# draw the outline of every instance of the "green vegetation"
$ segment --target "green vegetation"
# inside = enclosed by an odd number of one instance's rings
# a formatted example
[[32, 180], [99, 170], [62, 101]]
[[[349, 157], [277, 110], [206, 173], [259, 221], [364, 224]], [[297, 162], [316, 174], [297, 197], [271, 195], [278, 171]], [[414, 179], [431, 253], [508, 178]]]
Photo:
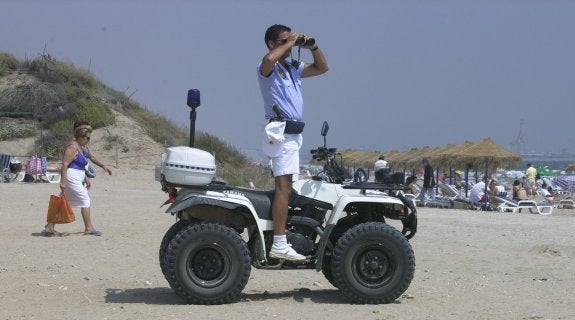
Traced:
[[33, 124], [28, 123], [28, 125], [24, 125], [21, 123], [6, 123], [0, 127], [0, 141], [12, 139], [17, 138], [22, 138], [26, 137], [31, 136], [35, 133], [35, 129]]
[[93, 128], [98, 128], [103, 127], [114, 124], [116, 120], [113, 114], [107, 106], [102, 103], [96, 101], [90, 100], [81, 100], [77, 102], [78, 106], [76, 112], [77, 119], [81, 119], [90, 123]]
[[7, 53], [1, 52], [0, 53], [0, 77], [5, 75], [9, 70], [13, 70], [17, 68], [19, 64], [18, 60], [12, 55]]
[[[113, 111], [121, 113], [135, 120], [153, 140], [164, 145], [187, 145], [189, 141], [189, 132], [184, 128], [176, 126], [165, 117], [146, 110], [124, 93], [107, 87], [87, 70], [76, 67], [70, 63], [57, 61], [49, 54], [42, 54], [34, 59], [21, 62], [11, 54], [0, 52], [0, 141], [29, 137], [36, 137], [35, 150], [24, 151], [28, 154], [36, 152], [47, 156], [49, 160], [59, 160], [63, 151], [63, 141], [69, 138], [74, 122], [80, 119], [89, 122], [94, 129], [107, 127], [116, 123], [116, 118]], [[197, 132], [194, 145], [215, 155], [219, 178], [236, 185], [248, 186], [251, 182], [259, 188], [270, 188], [273, 184], [269, 171], [251, 164], [247, 158], [234, 147], [207, 133]], [[129, 147], [122, 137], [110, 135], [106, 139], [105, 150], [119, 147], [122, 152], [129, 152]], [[11, 76], [10, 81], [20, 81], [15, 85], [1, 86], [6, 76]], [[22, 115], [28, 115], [32, 119], [22, 119]]]
[[7, 67], [3, 61], [0, 61], [0, 76], [3, 76], [6, 72], [7, 71]]

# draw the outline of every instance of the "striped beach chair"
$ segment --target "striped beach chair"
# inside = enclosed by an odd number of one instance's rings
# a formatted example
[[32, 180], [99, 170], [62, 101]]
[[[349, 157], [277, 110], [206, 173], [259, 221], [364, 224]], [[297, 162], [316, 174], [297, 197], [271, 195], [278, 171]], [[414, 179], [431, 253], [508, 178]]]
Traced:
[[1, 169], [0, 176], [0, 183], [6, 182], [10, 182], [10, 161], [12, 157], [11, 155], [2, 154], [1, 156], [0, 154], [0, 171]]

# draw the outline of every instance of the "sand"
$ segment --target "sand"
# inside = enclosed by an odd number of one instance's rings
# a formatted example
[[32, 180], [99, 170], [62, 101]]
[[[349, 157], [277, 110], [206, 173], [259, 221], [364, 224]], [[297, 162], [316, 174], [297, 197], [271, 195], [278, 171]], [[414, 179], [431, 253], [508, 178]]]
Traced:
[[153, 171], [150, 167], [136, 170], [116, 168], [112, 176], [101, 175], [96, 178], [91, 191], [93, 222], [104, 235], [100, 237], [82, 235], [83, 225], [78, 212], [76, 222], [57, 226], [57, 230], [70, 233], [68, 237], [46, 238], [40, 232], [44, 226], [49, 196], [59, 192], [58, 184], [42, 183], [0, 183], [0, 249], [0, 319], [235, 319], [251, 317], [281, 319], [481, 319], [575, 319], [575, 231], [575, 210], [556, 208], [551, 216], [523, 213], [504, 213], [449, 209], [419, 208], [419, 231], [411, 241], [416, 257], [416, 275], [408, 290], [395, 303], [384, 305], [353, 305], [319, 273], [313, 270], [297, 271], [273, 271], [252, 269], [251, 278], [236, 303], [219, 306], [186, 305], [169, 287], [160, 270], [158, 259], [158, 249], [164, 233], [175, 220], [160, 207], [167, 197], [153, 179]]
[[[175, 295], [162, 275], [158, 260], [158, 250], [164, 233], [176, 220], [159, 206], [168, 198], [154, 179], [154, 165], [158, 163], [163, 148], [149, 140], [133, 122], [121, 116], [119, 126], [94, 131], [91, 142], [93, 150], [103, 162], [112, 165], [113, 176], [106, 176], [100, 169], [91, 189], [92, 217], [95, 227], [103, 233], [102, 237], [83, 236], [83, 224], [78, 211], [76, 223], [56, 226], [58, 231], [71, 233], [68, 237], [48, 238], [42, 236], [50, 194], [59, 194], [59, 184], [43, 183], [0, 183], [0, 319], [329, 319], [509, 319], [575, 319], [575, 209], [557, 209], [549, 216], [525, 213], [504, 213], [449, 209], [419, 208], [419, 231], [411, 241], [416, 256], [416, 273], [410, 287], [396, 302], [385, 305], [353, 305], [316, 270], [288, 271], [252, 270], [250, 280], [236, 303], [218, 306], [187, 305]], [[129, 149], [119, 153], [103, 147], [106, 134], [124, 137]], [[17, 154], [27, 142], [0, 142], [1, 153]], [[399, 227], [396, 220], [389, 223]]]

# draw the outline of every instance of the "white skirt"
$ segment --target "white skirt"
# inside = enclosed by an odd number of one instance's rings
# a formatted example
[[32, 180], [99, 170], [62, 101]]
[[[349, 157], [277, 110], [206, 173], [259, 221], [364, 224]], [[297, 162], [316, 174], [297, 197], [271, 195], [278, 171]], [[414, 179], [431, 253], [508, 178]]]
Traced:
[[87, 188], [85, 187], [83, 183], [85, 179], [85, 171], [76, 169], [68, 168], [67, 171], [67, 186], [65, 190], [65, 195], [69, 202], [72, 208], [90, 208], [90, 199]]

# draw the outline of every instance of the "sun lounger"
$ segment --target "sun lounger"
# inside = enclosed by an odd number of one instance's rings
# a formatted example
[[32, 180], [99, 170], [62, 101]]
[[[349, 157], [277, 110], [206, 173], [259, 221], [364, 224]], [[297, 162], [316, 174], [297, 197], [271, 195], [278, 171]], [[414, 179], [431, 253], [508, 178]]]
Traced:
[[564, 195], [572, 195], [575, 190], [575, 175], [564, 175], [562, 176], [558, 176], [554, 178], [554, 189], [557, 194]]
[[523, 209], [528, 209], [532, 213], [537, 213], [541, 215], [548, 215], [552, 214], [554, 206], [550, 204], [538, 203], [534, 200], [521, 200], [517, 201], [512, 199], [500, 197], [492, 196], [501, 201], [497, 208], [498, 211], [503, 212], [519, 212]]
[[[424, 196], [425, 200], [425, 206], [427, 207], [440, 208], [452, 208], [453, 206], [452, 200], [449, 198], [439, 196], [435, 196], [435, 200], [430, 196], [427, 194]], [[419, 194], [417, 197], [417, 204], [419, 204]]]
[[41, 160], [41, 172], [40, 177], [41, 181], [52, 183], [59, 183], [61, 179], [60, 169], [56, 168], [52, 168], [48, 167], [48, 162], [46, 157], [42, 157]]
[[2, 154], [1, 156], [0, 154], [0, 183], [5, 182], [10, 182], [10, 169], [9, 165], [10, 165], [11, 156], [9, 155]]
[[419, 201], [419, 199], [414, 195], [410, 193], [406, 193], [405, 195], [404, 193], [404, 197], [407, 199], [412, 201], [414, 205], [417, 205]]
[[45, 180], [50, 183], [59, 183], [61, 179], [61, 174], [58, 172], [52, 172], [48, 171], [40, 176], [43, 181], [45, 176]]
[[[552, 198], [554, 199], [547, 199], [547, 198], [542, 202], [540, 203], [551, 205], [556, 208], [563, 209], [574, 209], [575, 207], [575, 202], [571, 196], [568, 196], [564, 198], [557, 198], [556, 196]], [[545, 197], [541, 194], [541, 190], [538, 190], [538, 195]]]
[[562, 199], [564, 200], [560, 200], [559, 203], [557, 207], [561, 209], [574, 209], [575, 207], [575, 201], [572, 199]]
[[451, 200], [446, 199], [438, 197], [435, 198], [437, 199], [426, 199], [426, 207], [443, 208], [452, 208], [453, 206]]

